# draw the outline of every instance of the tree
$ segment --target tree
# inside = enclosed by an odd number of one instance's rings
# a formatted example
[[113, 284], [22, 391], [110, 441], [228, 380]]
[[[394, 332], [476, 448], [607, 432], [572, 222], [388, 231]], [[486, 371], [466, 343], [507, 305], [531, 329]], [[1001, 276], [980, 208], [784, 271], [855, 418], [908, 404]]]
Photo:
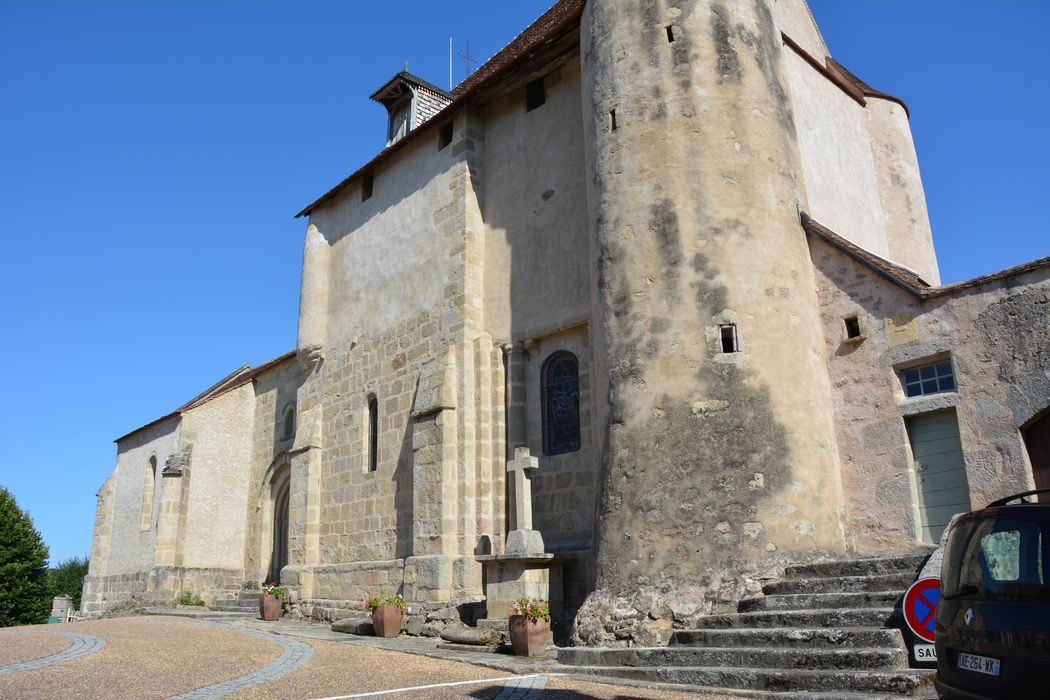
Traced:
[[47, 620], [51, 607], [47, 574], [47, 561], [49, 552], [40, 534], [35, 528], [28, 513], [21, 510], [13, 497], [6, 488], [0, 487], [0, 627], [16, 625], [43, 623]]
[[87, 557], [72, 557], [61, 562], [55, 567], [48, 569], [50, 596], [66, 595], [71, 597], [74, 609], [80, 609], [83, 580], [88, 573], [89, 561]]

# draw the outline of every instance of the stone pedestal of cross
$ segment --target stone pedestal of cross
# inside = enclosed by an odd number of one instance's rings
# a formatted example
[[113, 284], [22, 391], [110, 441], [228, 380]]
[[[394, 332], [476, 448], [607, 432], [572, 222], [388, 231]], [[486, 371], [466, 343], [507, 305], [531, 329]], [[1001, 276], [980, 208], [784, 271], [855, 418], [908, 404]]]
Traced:
[[543, 555], [544, 545], [541, 533], [532, 529], [531, 485], [527, 472], [538, 468], [538, 458], [531, 456], [529, 447], [517, 447], [514, 451], [514, 459], [507, 463], [507, 471], [512, 477], [515, 504], [513, 529], [508, 535], [505, 556], [528, 556]]

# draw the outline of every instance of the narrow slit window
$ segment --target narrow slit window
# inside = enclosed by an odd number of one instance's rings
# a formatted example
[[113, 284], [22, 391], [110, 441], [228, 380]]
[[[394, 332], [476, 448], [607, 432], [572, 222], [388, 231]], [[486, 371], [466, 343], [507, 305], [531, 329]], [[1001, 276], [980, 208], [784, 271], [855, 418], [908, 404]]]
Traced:
[[720, 334], [721, 348], [723, 353], [734, 353], [739, 352], [737, 329], [735, 324], [720, 325]]
[[618, 128], [617, 115], [615, 109], [610, 111], [610, 130], [615, 132]]
[[147, 530], [151, 528], [153, 523], [153, 514], [156, 485], [156, 475], [158, 462], [156, 456], [151, 456], [145, 468], [140, 528], [142, 530]]
[[368, 471], [373, 472], [377, 471], [378, 461], [378, 402], [376, 396], [370, 396], [368, 403]]
[[453, 137], [453, 122], [450, 121], [444, 124], [440, 127], [439, 138], [439, 150], [441, 150], [448, 146], [451, 142]]
[[844, 319], [846, 334], [847, 339], [856, 339], [861, 337], [861, 331], [858, 316], [852, 316]]
[[545, 103], [545, 93], [544, 80], [542, 77], [531, 81], [526, 85], [526, 112], [531, 111], [541, 106]]
[[284, 418], [283, 433], [282, 438], [289, 439], [293, 437], [295, 433], [295, 411], [294, 407], [290, 406], [285, 409]]
[[362, 202], [367, 200], [371, 197], [373, 193], [374, 177], [372, 173], [366, 173], [362, 178], [362, 193], [361, 200]]
[[666, 25], [666, 31], [667, 39], [668, 43], [672, 43], [675, 41], [674, 30], [673, 25]]

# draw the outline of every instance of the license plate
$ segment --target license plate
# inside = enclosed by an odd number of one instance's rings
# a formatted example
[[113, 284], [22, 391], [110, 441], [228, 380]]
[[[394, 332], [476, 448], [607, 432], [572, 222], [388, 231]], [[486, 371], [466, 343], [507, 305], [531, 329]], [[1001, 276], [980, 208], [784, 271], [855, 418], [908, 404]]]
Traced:
[[920, 662], [933, 662], [937, 661], [935, 645], [931, 644], [915, 644], [913, 647], [913, 653], [915, 661]]
[[1000, 660], [982, 656], [963, 653], [959, 653], [956, 666], [960, 669], [998, 677], [1000, 674]]

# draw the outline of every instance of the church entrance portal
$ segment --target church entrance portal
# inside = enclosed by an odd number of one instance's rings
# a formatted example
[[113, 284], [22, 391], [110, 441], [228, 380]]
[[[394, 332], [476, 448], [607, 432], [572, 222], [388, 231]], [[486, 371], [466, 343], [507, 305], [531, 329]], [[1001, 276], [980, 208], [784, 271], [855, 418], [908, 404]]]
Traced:
[[288, 564], [289, 480], [286, 478], [274, 486], [273, 510], [273, 545], [267, 581], [279, 582], [281, 569]]
[[[1034, 480], [1036, 488], [1050, 488], [1050, 408], [1037, 419], [1023, 430], [1023, 436], [1033, 470]], [[1050, 503], [1050, 494], [1040, 494], [1039, 501], [1043, 503]]]

